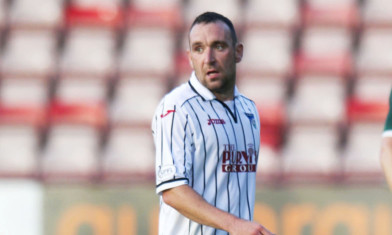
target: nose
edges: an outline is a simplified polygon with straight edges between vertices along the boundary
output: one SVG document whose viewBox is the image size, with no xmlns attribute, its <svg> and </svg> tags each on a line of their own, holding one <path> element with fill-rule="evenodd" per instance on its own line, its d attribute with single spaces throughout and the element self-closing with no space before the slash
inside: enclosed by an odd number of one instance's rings
<svg viewBox="0 0 392 235">
<path fill-rule="evenodd" d="M 215 57 L 214 52 L 211 48 L 207 48 L 205 51 L 204 60 L 205 63 L 210 64 L 214 63 L 215 61 Z"/>
</svg>

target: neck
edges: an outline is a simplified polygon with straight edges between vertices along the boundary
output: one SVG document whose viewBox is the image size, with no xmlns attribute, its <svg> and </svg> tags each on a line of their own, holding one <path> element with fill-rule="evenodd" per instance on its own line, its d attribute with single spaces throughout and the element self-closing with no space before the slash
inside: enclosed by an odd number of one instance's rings
<svg viewBox="0 0 392 235">
<path fill-rule="evenodd" d="M 225 101 L 233 100 L 234 98 L 234 89 L 233 87 L 230 91 L 222 93 L 218 92 L 213 92 L 213 93 L 217 99 L 224 102 Z"/>
</svg>

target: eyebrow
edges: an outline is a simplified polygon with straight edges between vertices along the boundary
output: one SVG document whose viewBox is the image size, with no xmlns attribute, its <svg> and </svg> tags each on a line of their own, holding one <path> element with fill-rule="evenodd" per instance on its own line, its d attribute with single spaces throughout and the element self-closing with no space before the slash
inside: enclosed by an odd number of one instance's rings
<svg viewBox="0 0 392 235">
<path fill-rule="evenodd" d="M 221 44 L 228 45 L 230 44 L 225 41 L 221 40 L 215 40 L 217 41 L 213 41 L 211 45 Z M 203 45 L 203 43 L 199 41 L 197 41 L 192 44 L 191 45 L 192 49 L 194 46 L 198 46 Z"/>
<path fill-rule="evenodd" d="M 202 45 L 202 43 L 197 41 L 196 43 L 195 41 L 192 45 L 191 43 L 191 47 Z"/>
</svg>

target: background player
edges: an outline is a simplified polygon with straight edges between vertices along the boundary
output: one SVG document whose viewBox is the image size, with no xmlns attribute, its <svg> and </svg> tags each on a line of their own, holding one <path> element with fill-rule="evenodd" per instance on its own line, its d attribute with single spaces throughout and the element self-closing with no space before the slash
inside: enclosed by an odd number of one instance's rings
<svg viewBox="0 0 392 235">
<path fill-rule="evenodd" d="M 382 139 L 382 144 L 380 157 L 385 176 L 390 189 L 392 190 L 392 89 L 391 92 L 389 102 L 389 112 L 386 121 Z"/>
<path fill-rule="evenodd" d="M 240 235 L 255 234 L 272 234 L 265 228 L 256 222 L 252 222 L 255 197 L 255 179 L 259 148 L 259 117 L 254 103 L 239 93 L 235 85 L 236 79 L 236 64 L 242 60 L 243 45 L 237 42 L 236 34 L 231 21 L 219 14 L 208 12 L 197 17 L 191 27 L 189 34 L 190 50 L 188 54 L 191 65 L 194 71 L 188 83 L 181 85 L 165 96 L 159 105 L 152 123 L 153 136 L 156 147 L 156 190 L 160 195 L 160 202 L 159 234 L 236 234 Z"/>
</svg>

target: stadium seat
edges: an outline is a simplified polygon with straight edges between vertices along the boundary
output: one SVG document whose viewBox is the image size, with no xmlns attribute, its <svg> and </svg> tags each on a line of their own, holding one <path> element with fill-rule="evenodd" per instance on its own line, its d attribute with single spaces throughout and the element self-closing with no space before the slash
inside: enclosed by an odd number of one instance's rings
<svg viewBox="0 0 392 235">
<path fill-rule="evenodd" d="M 113 124 L 142 124 L 140 125 L 150 124 L 155 110 L 158 105 L 160 100 L 167 90 L 166 84 L 158 78 L 151 77 L 122 77 L 119 81 L 115 89 L 115 92 L 111 106 L 110 118 Z"/>
<path fill-rule="evenodd" d="M 23 29 L 15 29 L 10 31 L 5 46 L 1 62 L 1 70 L 3 74 L 14 75 L 22 75 L 30 77 L 36 77 L 49 76 L 55 72 L 56 68 L 57 36 L 54 31 L 50 30 L 32 29 L 27 30 Z M 26 56 L 26 52 L 29 52 L 28 56 Z"/>
<path fill-rule="evenodd" d="M 45 108 L 38 106 L 6 105 L 1 104 L 0 107 L 0 177 L 37 177 L 39 174 L 39 161 L 41 137 L 42 132 L 45 122 Z"/>
<path fill-rule="evenodd" d="M 330 1 L 320 0 L 307 0 L 301 8 L 302 22 L 302 34 L 300 38 L 300 45 L 298 49 L 295 53 L 295 67 L 297 76 L 308 74 L 324 74 L 347 77 L 351 76 L 353 72 L 352 51 L 356 30 L 359 23 L 359 17 L 358 6 L 356 2 L 351 0 L 338 1 L 334 0 Z"/>
<path fill-rule="evenodd" d="M 110 28 L 117 29 L 123 26 L 124 22 L 124 13 L 122 9 L 121 1 L 117 0 L 108 1 L 106 0 L 93 1 L 85 0 L 74 0 L 69 3 L 65 9 L 65 22 L 68 27 L 83 26 L 105 28 Z"/>
<path fill-rule="evenodd" d="M 30 105 L 33 106 L 43 106 L 47 103 L 49 95 L 49 84 L 48 78 L 39 78 L 29 77 L 26 73 L 26 76 L 17 76 L 3 75 L 0 84 L 0 100 L 4 105 L 19 106 L 19 105 L 26 106 Z"/>
<path fill-rule="evenodd" d="M 358 26 L 360 19 L 360 13 L 356 1 L 348 0 L 343 1 L 339 1 L 307 0 L 301 9 L 302 20 L 306 28 L 311 25 L 340 27 L 351 28 Z"/>
<path fill-rule="evenodd" d="M 58 28 L 62 26 L 63 16 L 63 8 L 64 0 L 53 0 L 49 1 L 43 0 L 15 0 L 10 4 L 9 11 L 9 23 L 12 28 L 33 28 L 41 28 L 54 29 Z"/>
<path fill-rule="evenodd" d="M 232 20 L 233 24 L 237 26 L 237 28 L 241 26 L 243 19 L 242 14 L 242 2 L 239 0 L 217 0 L 213 1 L 207 0 L 189 0 L 184 6 L 183 11 L 185 18 L 185 25 L 190 26 L 193 21 L 198 15 L 207 11 L 211 11 L 216 12 L 222 14 Z"/>
<path fill-rule="evenodd" d="M 353 88 L 353 96 L 361 99 L 362 100 L 375 101 L 379 101 L 384 102 L 388 99 L 392 85 L 392 78 L 388 75 L 369 75 L 363 74 L 365 75 L 358 74 L 355 80 L 355 84 Z"/>
<path fill-rule="evenodd" d="M 127 18 L 126 22 L 128 30 L 134 27 L 160 27 L 169 28 L 173 30 L 179 30 L 182 25 L 182 19 L 180 10 L 179 6 L 175 5 L 158 5 L 155 2 L 153 6 L 145 6 L 140 0 L 138 5 L 134 0 L 131 5 L 127 10 Z"/>
<path fill-rule="evenodd" d="M 384 123 L 383 121 L 357 121 L 351 123 L 347 138 L 347 143 L 343 155 L 343 165 L 345 180 L 347 182 L 363 182 L 361 183 L 370 182 L 382 182 L 383 176 L 379 159 L 379 155 L 381 144 L 381 135 Z"/>
<path fill-rule="evenodd" d="M 313 55 L 299 53 L 299 54 L 295 55 L 295 63 L 294 61 L 295 73 L 299 76 L 304 74 L 313 75 L 328 75 L 337 76 L 348 77 L 352 75 L 353 69 L 352 58 L 351 54 L 344 54 L 322 55 Z"/>
<path fill-rule="evenodd" d="M 258 106 L 258 110 L 260 117 L 260 136 L 261 144 L 268 146 L 276 150 L 280 150 L 283 141 L 283 137 L 287 123 L 287 120 L 285 106 L 282 104 L 270 104 L 263 103 L 256 105 Z"/>
<path fill-rule="evenodd" d="M 60 72 L 62 75 L 79 76 L 95 76 L 108 78 L 113 75 L 115 70 L 114 61 L 115 63 L 116 36 L 115 32 L 109 29 L 101 28 L 77 27 L 73 27 L 69 32 L 66 39 L 63 53 L 60 58 Z"/>
<path fill-rule="evenodd" d="M 390 1 L 386 0 L 366 0 L 368 1 L 364 1 L 363 10 L 363 18 L 362 16 L 364 28 L 365 27 L 367 28 L 372 27 L 391 27 L 392 25 L 392 16 L 390 13 L 392 10 L 392 4 Z"/>
<path fill-rule="evenodd" d="M 167 77 L 173 72 L 175 59 L 175 35 L 171 29 L 159 27 L 135 27 L 127 31 L 124 40 L 124 45 L 119 58 L 119 68 L 120 76 L 141 76 L 139 75 L 152 76 Z"/>
<path fill-rule="evenodd" d="M 244 43 L 244 55 L 242 61 L 238 65 L 238 70 L 240 74 L 242 73 L 256 75 L 278 76 L 283 77 L 289 75 L 292 71 L 292 54 L 293 40 L 291 31 L 284 29 L 251 29 L 245 31 L 242 38 L 242 42 Z"/>
<path fill-rule="evenodd" d="M 320 56 L 324 55 L 343 54 L 350 54 L 353 41 L 353 36 L 351 31 L 345 28 L 339 27 L 307 27 L 304 31 L 302 35 L 301 46 L 300 48 L 301 52 L 309 55 Z"/>
<path fill-rule="evenodd" d="M 49 111 L 50 125 L 46 143 L 43 154 L 42 164 L 42 176 L 45 181 L 54 182 L 79 182 L 90 181 L 94 179 L 98 176 L 100 151 L 102 131 L 106 124 L 106 110 L 102 104 L 62 103 L 54 101 L 51 106 Z"/>
<path fill-rule="evenodd" d="M 350 76 L 353 72 L 352 63 L 352 51 L 354 35 L 349 29 L 342 27 L 310 26 L 303 29 L 303 32 L 301 37 L 300 44 L 295 56 L 295 67 L 297 76 L 309 74 L 324 75 Z"/>
<path fill-rule="evenodd" d="M 122 0 L 70 0 L 64 9 L 66 30 L 63 53 L 59 56 L 60 64 L 60 71 L 61 77 L 70 77 L 83 79 L 86 77 L 92 77 L 108 79 L 114 75 L 115 71 L 115 64 L 117 52 L 118 32 L 124 27 L 125 19 L 125 13 Z"/>
<path fill-rule="evenodd" d="M 183 3 L 183 0 L 133 0 L 130 2 L 132 6 L 133 6 L 140 9 L 148 9 L 155 10 L 161 8 L 172 8 L 170 9 L 177 8 L 181 8 Z"/>
<path fill-rule="evenodd" d="M 266 104 L 275 105 L 282 105 L 286 102 L 286 98 L 288 90 L 288 81 L 285 77 L 271 76 L 256 76 L 241 74 L 237 79 L 237 85 L 240 92 L 244 94 L 251 99 L 258 105 Z"/>
<path fill-rule="evenodd" d="M 103 179 L 106 181 L 119 181 L 134 182 L 147 179 L 150 180 L 154 177 L 155 171 L 154 163 L 155 159 L 154 154 L 154 146 L 150 127 L 130 126 L 120 126 L 113 126 L 109 133 L 106 146 L 103 152 L 103 157 L 101 162 L 102 166 Z"/>
<path fill-rule="evenodd" d="M 257 181 L 263 183 L 263 185 L 266 184 L 273 184 L 279 181 L 281 176 L 281 169 L 282 161 L 281 154 L 280 150 L 275 149 L 268 145 L 261 144 L 260 147 L 257 168 Z"/>
<path fill-rule="evenodd" d="M 47 119 L 46 110 L 46 105 L 35 105 L 29 104 L 25 105 L 21 104 L 8 104 L 0 103 L 0 124 L 5 125 L 27 125 L 38 128 L 43 128 L 46 124 Z"/>
<path fill-rule="evenodd" d="M 299 1 L 295 0 L 277 0 L 273 1 L 263 0 L 248 0 L 244 7 L 244 24 L 246 28 L 251 28 L 255 27 L 266 28 L 264 27 L 271 28 L 271 27 L 278 28 L 293 28 L 298 26 L 300 22 L 299 5 Z"/>
<path fill-rule="evenodd" d="M 67 103 L 72 103 L 82 101 L 86 103 L 105 103 L 108 98 L 107 98 L 110 85 L 110 80 L 103 79 L 98 77 L 69 77 L 63 76 L 58 79 L 56 91 L 53 97 L 57 100 L 60 100 Z"/>
<path fill-rule="evenodd" d="M 340 134 L 336 125 L 302 124 L 297 125 L 292 125 L 288 133 L 286 145 L 283 150 L 282 157 L 283 162 L 282 166 L 284 179 L 291 182 L 299 182 L 326 181 L 335 180 L 340 174 L 340 157 L 339 146 Z"/>
<path fill-rule="evenodd" d="M 192 72 L 193 69 L 191 68 L 190 64 L 186 50 L 187 50 L 188 46 L 183 46 L 183 49 L 177 52 L 175 56 L 175 77 L 173 80 L 173 85 L 178 85 L 188 81 Z M 183 43 L 188 43 L 188 41 L 187 41 Z"/>
<path fill-rule="evenodd" d="M 281 175 L 281 155 L 283 143 L 284 135 L 286 128 L 287 123 L 284 103 L 263 102 L 257 103 L 260 119 L 260 146 L 258 166 L 258 179 L 264 182 L 270 181 L 275 182 L 274 181 L 279 179 Z"/>
<path fill-rule="evenodd" d="M 76 125 L 85 125 L 90 126 L 96 128 L 104 128 L 107 124 L 106 108 L 104 103 L 100 103 L 98 102 L 94 103 L 90 103 L 82 101 L 74 102 L 68 102 L 53 100 L 50 106 L 49 115 L 51 125 L 61 125 L 65 124 Z"/>
<path fill-rule="evenodd" d="M 365 97 L 360 97 L 354 95 L 348 99 L 346 105 L 347 119 L 349 123 L 354 124 L 357 122 L 376 122 L 383 123 L 386 118 L 389 109 L 388 100 L 388 95 L 383 100 L 375 98 L 376 99 L 368 99 Z"/>
<path fill-rule="evenodd" d="M 345 85 L 345 80 L 339 77 L 329 76 L 313 76 L 309 75 L 297 79 L 293 96 L 288 105 L 289 118 L 292 123 L 306 123 L 306 122 L 335 124 L 344 121 L 345 113 L 345 108 L 344 103 L 346 94 Z"/>
<path fill-rule="evenodd" d="M 357 86 L 352 96 L 347 101 L 347 112 L 348 128 L 346 144 L 343 156 L 344 161 L 343 164 L 345 176 L 347 182 L 357 181 L 362 182 L 374 181 L 381 182 L 382 176 L 381 166 L 379 160 L 379 153 L 381 145 L 381 135 L 386 117 L 389 109 L 388 100 L 392 80 L 389 79 L 388 91 L 385 89 L 377 89 L 375 85 L 369 83 L 377 83 L 377 80 L 373 79 L 366 84 L 371 86 L 365 89 Z M 376 94 L 377 90 L 379 94 Z"/>
<path fill-rule="evenodd" d="M 344 76 L 349 76 L 353 73 L 352 57 L 351 53 L 353 42 L 353 34 L 349 29 L 338 27 L 310 26 L 303 29 L 303 33 L 301 39 L 301 43 L 295 56 L 295 68 L 297 76 L 308 74 Z"/>
<path fill-rule="evenodd" d="M 392 50 L 392 28 L 366 28 L 362 34 L 361 39 L 359 45 L 358 54 L 356 64 L 358 74 L 387 74 L 391 72 L 392 64 L 392 57 L 391 53 L 384 53 Z"/>
</svg>

